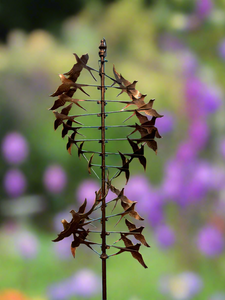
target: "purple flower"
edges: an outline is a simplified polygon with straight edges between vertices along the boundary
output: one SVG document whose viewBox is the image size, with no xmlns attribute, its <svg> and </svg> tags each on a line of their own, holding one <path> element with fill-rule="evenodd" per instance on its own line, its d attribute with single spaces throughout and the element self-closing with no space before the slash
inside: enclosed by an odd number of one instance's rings
<svg viewBox="0 0 225 300">
<path fill-rule="evenodd" d="M 145 211 L 145 213 L 148 209 L 149 203 L 149 195 L 151 191 L 150 184 L 150 183 L 145 176 L 141 175 L 137 175 L 135 176 L 131 176 L 125 188 L 124 193 L 130 200 L 134 201 L 138 201 L 138 202 L 137 206 L 140 211 Z"/>
<path fill-rule="evenodd" d="M 47 290 L 47 295 L 50 300 L 66 300 L 70 298 L 73 295 L 72 290 L 71 282 L 70 278 L 63 281 L 50 285 Z"/>
<path fill-rule="evenodd" d="M 202 114 L 200 105 L 199 103 L 201 91 L 203 87 L 203 85 L 201 81 L 198 77 L 192 76 L 194 77 L 188 77 L 185 83 L 185 96 L 186 100 L 187 112 L 190 118 L 194 119 L 198 119 Z"/>
<path fill-rule="evenodd" d="M 29 231 L 24 230 L 17 232 L 15 239 L 15 246 L 16 250 L 20 255 L 26 259 L 32 259 L 36 257 L 38 251 L 39 245 L 37 237 L 32 233 Z"/>
<path fill-rule="evenodd" d="M 176 160 L 174 159 L 168 162 L 165 169 L 165 176 L 162 188 L 164 194 L 164 198 L 170 200 L 175 201 L 179 204 L 184 207 L 192 203 L 200 202 L 206 195 L 209 190 L 214 190 L 219 183 L 216 183 L 215 180 L 218 179 L 222 180 L 223 177 L 220 178 L 218 173 L 216 179 L 211 179 L 215 176 L 216 172 L 210 163 L 206 161 L 193 159 L 191 160 Z"/>
<path fill-rule="evenodd" d="M 221 40 L 218 46 L 218 52 L 220 57 L 224 60 L 225 60 L 225 39 Z"/>
<path fill-rule="evenodd" d="M 95 199 L 95 191 L 98 191 L 100 187 L 97 181 L 90 179 L 86 179 L 88 180 L 84 180 L 79 186 L 76 192 L 76 196 L 79 204 L 82 204 L 84 201 L 86 197 L 87 200 L 87 209 L 91 207 L 94 203 Z"/>
<path fill-rule="evenodd" d="M 203 149 L 208 141 L 209 137 L 209 129 L 207 123 L 203 120 L 199 120 L 196 120 L 191 123 L 189 129 L 189 137 L 193 147 L 194 148 L 198 150 L 199 150 Z"/>
<path fill-rule="evenodd" d="M 148 220 L 151 226 L 154 227 L 155 227 L 161 224 L 164 220 L 164 215 L 162 198 L 161 198 L 160 194 L 155 192 L 156 193 L 151 193 L 149 196 L 149 203 L 147 213 L 148 211 Z M 145 212 L 146 214 L 146 211 Z"/>
<path fill-rule="evenodd" d="M 47 190 L 52 193 L 55 194 L 61 193 L 65 187 L 66 186 L 67 178 L 66 174 L 62 167 L 58 165 L 51 165 L 45 170 L 44 177 L 44 184 Z"/>
<path fill-rule="evenodd" d="M 161 225 L 164 220 L 164 217 L 163 206 L 161 201 L 156 202 L 155 200 L 150 206 L 148 214 L 148 218 L 149 224 L 153 227 L 158 226 L 160 223 Z M 151 198 L 148 200 L 151 201 Z"/>
<path fill-rule="evenodd" d="M 167 200 L 175 201 L 179 201 L 180 195 L 183 193 L 185 178 L 184 166 L 182 162 L 178 160 L 173 158 L 173 159 L 168 160 L 165 166 L 165 171 L 164 180 L 162 184 L 162 189 L 164 196 Z"/>
<path fill-rule="evenodd" d="M 5 190 L 10 197 L 18 197 L 22 195 L 25 191 L 27 184 L 26 179 L 24 175 L 20 170 L 16 169 L 9 169 L 5 175 L 4 180 L 4 186 Z"/>
<path fill-rule="evenodd" d="M 9 132 L 4 138 L 2 144 L 2 152 L 5 159 L 8 163 L 13 164 L 19 164 L 23 162 L 27 157 L 29 152 L 28 145 L 26 140 L 20 133 L 16 132 Z"/>
<path fill-rule="evenodd" d="M 155 228 L 154 234 L 159 246 L 163 249 L 167 249 L 173 246 L 175 242 L 176 239 L 174 230 L 170 227 L 164 224 L 165 225 L 161 225 Z"/>
<path fill-rule="evenodd" d="M 192 142 L 189 138 L 188 140 L 181 142 L 178 146 L 176 157 L 178 160 L 183 161 L 190 161 L 196 158 L 197 153 L 196 148 L 193 144 L 193 140 Z"/>
<path fill-rule="evenodd" d="M 200 230 L 197 236 L 197 246 L 200 252 L 206 256 L 210 257 L 214 257 L 220 255 L 224 251 L 225 241 L 223 236 L 221 232 L 216 228 L 210 225 L 206 225 Z"/>
<path fill-rule="evenodd" d="M 63 241 L 57 242 L 53 244 L 54 250 L 58 258 L 63 259 L 61 260 L 72 258 L 72 256 L 70 248 L 72 240 L 72 239 L 68 237 L 68 238 L 61 240 Z M 62 228 L 61 229 L 62 231 Z"/>
<path fill-rule="evenodd" d="M 221 155 L 222 153 L 223 158 L 225 158 L 225 139 L 224 139 L 220 142 L 219 148 Z"/>
<path fill-rule="evenodd" d="M 99 277 L 92 271 L 88 269 L 84 269 L 79 271 L 74 275 L 73 276 L 55 284 L 53 284 L 48 288 L 47 293 L 49 299 L 52 300 L 66 300 L 73 296 L 79 296 L 86 299 L 96 295 L 100 293 L 101 289 L 101 281 Z"/>
<path fill-rule="evenodd" d="M 207 84 L 203 82 L 200 78 L 193 76 L 188 78 L 185 84 L 185 93 L 187 109 L 188 114 L 190 118 L 196 120 L 200 117 L 204 117 L 210 114 L 215 112 L 221 106 L 222 102 L 222 93 L 220 89 L 216 85 L 212 84 Z"/>
<path fill-rule="evenodd" d="M 164 115 L 163 118 L 158 119 L 156 125 L 158 129 L 160 134 L 163 135 L 168 133 L 172 131 L 173 131 L 175 125 L 174 122 L 174 116 L 169 112 L 165 112 L 165 111 L 161 113 Z"/>
<path fill-rule="evenodd" d="M 75 295 L 80 296 L 84 298 L 87 298 L 92 297 L 100 293 L 101 289 L 101 281 L 99 276 L 98 276 L 92 271 L 88 269 L 83 269 L 79 271 L 71 278 L 71 283 L 74 294 Z"/>
<path fill-rule="evenodd" d="M 179 57 L 180 57 L 180 61 L 181 69 L 182 73 L 187 76 L 191 76 L 195 74 L 196 74 L 197 70 L 199 66 L 199 64 L 196 57 L 192 52 L 188 51 L 182 51 Z"/>
<path fill-rule="evenodd" d="M 199 17 L 203 19 L 209 16 L 209 15 L 212 11 L 213 7 L 213 3 L 212 0 L 196 0 L 196 4 L 195 11 Z"/>
<path fill-rule="evenodd" d="M 186 300 L 191 299 L 202 290 L 203 284 L 202 279 L 196 274 L 192 272 L 184 272 L 182 273 L 181 273 L 176 276 L 170 276 L 168 275 L 161 278 L 159 283 L 159 287 L 162 294 L 169 295 L 175 300 Z"/>
<path fill-rule="evenodd" d="M 188 179 L 186 184 L 185 193 L 183 196 L 183 204 L 187 204 L 194 203 L 201 201 L 206 195 L 209 190 L 213 188 L 212 182 L 213 172 L 211 165 L 208 162 L 204 161 L 194 161 L 190 169 L 190 173 L 187 173 L 187 177 Z"/>
<path fill-rule="evenodd" d="M 214 84 L 203 84 L 203 88 L 201 92 L 201 96 L 200 100 L 201 100 L 202 109 L 206 111 L 204 112 L 207 114 L 216 112 L 219 108 L 221 106 L 223 97 L 222 92 L 220 88 Z"/>
<path fill-rule="evenodd" d="M 170 51 L 172 52 L 182 50 L 184 47 L 183 43 L 175 36 L 174 36 L 170 34 L 166 33 L 166 34 L 161 35 L 159 39 L 159 45 L 162 50 L 166 51 Z"/>
<path fill-rule="evenodd" d="M 159 193 L 151 187 L 150 183 L 145 176 L 141 175 L 135 175 L 137 176 L 132 176 L 129 181 L 125 188 L 125 192 L 124 193 L 130 200 L 138 202 L 136 207 L 138 211 L 142 214 L 147 215 L 149 222 L 151 226 L 155 226 L 159 224 L 163 221 L 164 218 L 162 206 L 163 206 L 162 199 L 159 195 Z"/>
</svg>

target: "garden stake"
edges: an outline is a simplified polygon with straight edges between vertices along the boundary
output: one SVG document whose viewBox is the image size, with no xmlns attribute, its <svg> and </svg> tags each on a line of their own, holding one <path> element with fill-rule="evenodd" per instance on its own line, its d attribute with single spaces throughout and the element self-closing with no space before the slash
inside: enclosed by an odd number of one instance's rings
<svg viewBox="0 0 225 300">
<path fill-rule="evenodd" d="M 102 184 L 101 187 L 102 195 L 106 195 L 105 194 L 105 184 L 106 180 L 105 165 L 105 60 L 107 48 L 105 39 L 102 39 L 99 48 L 100 65 L 100 69 L 99 74 L 101 78 L 101 153 L 101 162 L 102 160 L 101 167 L 102 170 L 101 175 Z M 102 201 L 101 209 L 102 211 L 102 231 L 101 235 L 102 241 L 102 252 L 101 256 L 102 262 L 102 299 L 107 299 L 106 282 L 106 261 L 107 257 L 106 250 L 106 222 L 105 211 L 106 205 L 105 200 L 106 196 L 103 196 Z"/>
<path fill-rule="evenodd" d="M 54 129 L 57 130 L 62 124 L 62 137 L 68 136 L 67 150 L 71 155 L 71 150 L 74 145 L 77 147 L 79 159 L 82 155 L 88 163 L 88 171 L 91 175 L 92 171 L 101 182 L 101 188 L 95 192 L 95 199 L 94 203 L 87 213 L 86 211 L 87 202 L 86 198 L 77 212 L 73 210 L 70 211 L 72 218 L 70 222 L 62 220 L 63 229 L 53 241 L 54 243 L 72 235 L 71 252 L 75 259 L 76 250 L 81 244 L 85 245 L 100 257 L 102 262 L 102 300 L 107 300 L 107 284 L 106 261 L 109 257 L 115 256 L 128 251 L 144 268 L 147 268 L 142 256 L 139 251 L 141 245 L 150 247 L 142 233 L 144 228 L 143 226 L 137 227 L 124 216 L 129 217 L 142 221 L 144 220 L 135 209 L 136 201 L 129 200 L 124 193 L 124 188 L 119 189 L 112 185 L 112 181 L 123 173 L 126 179 L 126 183 L 129 181 L 130 173 L 129 167 L 133 159 L 137 159 L 145 170 L 147 162 L 143 152 L 145 144 L 157 154 L 157 143 L 154 138 L 162 138 L 154 124 L 158 118 L 164 117 L 152 108 L 155 99 L 151 99 L 148 103 L 143 102 L 146 96 L 136 89 L 137 81 L 130 82 L 117 72 L 113 64 L 113 71 L 115 79 L 105 73 L 105 67 L 107 52 L 107 47 L 105 39 L 102 39 L 99 48 L 99 71 L 87 65 L 89 57 L 87 53 L 80 57 L 75 53 L 76 64 L 74 64 L 70 71 L 59 75 L 62 83 L 50 97 L 58 97 L 51 108 L 55 116 Z M 111 125 L 106 126 L 106 118 L 113 114 L 120 114 L 125 112 L 132 113 L 124 122 L 130 119 L 131 117 L 136 116 L 140 124 L 118 125 Z M 79 104 L 79 100 L 84 103 L 93 102 L 100 104 L 101 110 L 97 113 L 93 113 L 69 115 L 70 110 L 74 107 L 85 110 L 88 110 Z M 76 99 L 72 97 L 78 89 L 88 96 L 90 95 L 81 87 L 85 87 L 97 88 L 101 94 L 101 99 Z M 88 84 L 80 84 L 76 83 L 83 69 L 87 70 L 96 82 L 96 79 L 92 72 L 97 72 L 100 77 L 100 85 Z M 107 231 L 106 224 L 109 218 L 120 217 L 115 226 L 124 218 L 128 230 L 122 231 Z M 106 128 L 111 130 L 121 128 L 130 128 L 134 130 L 125 137 L 119 138 L 106 138 Z M 126 94 L 130 97 L 131 101 L 123 100 L 106 100 L 105 97 L 106 90 L 112 88 L 121 90 L 117 96 Z M 125 141 L 128 142 L 132 149 L 131 153 L 124 153 L 121 151 L 106 151 L 106 143 L 109 147 L 116 142 L 120 143 Z M 79 131 L 84 129 L 95 129 L 101 131 L 101 139 L 91 138 L 76 139 L 77 134 L 84 137 Z M 97 126 L 91 126 L 83 124 L 75 120 L 75 118 L 90 117 L 95 118 L 100 116 L 101 124 Z M 115 103 L 115 102 L 127 105 L 120 110 L 105 111 L 105 107 L 107 103 Z M 119 213 L 106 215 L 106 209 L 114 201 L 114 205 L 110 212 L 114 210 L 119 201 L 123 210 Z M 100 151 L 84 150 L 83 147 L 86 142 L 101 144 Z M 121 165 L 110 165 L 106 164 L 106 158 L 108 155 L 120 158 Z M 119 234 L 119 239 L 112 245 L 107 244 L 107 235 L 113 234 Z M 87 239 L 87 235 L 100 235 L 101 243 L 93 242 Z M 101 230 L 91 230 L 88 226 L 95 222 L 101 222 Z M 115 198 L 106 203 L 106 198 L 109 190 L 115 194 Z M 95 218 L 91 218 L 92 212 L 101 209 L 101 217 Z M 94 155 L 100 156 L 101 163 L 91 163 L 95 159 Z M 134 244 L 127 236 L 132 236 L 141 243 Z M 107 250 L 111 248 L 116 249 L 118 252 L 108 255 Z M 117 169 L 116 173 L 109 179 L 109 170 Z M 105 85 L 105 77 L 113 81 L 112 85 Z M 140 134 L 140 137 L 130 138 L 128 136 L 132 135 L 136 132 Z M 116 246 L 114 244 L 121 241 L 124 243 L 124 247 Z M 136 105 L 138 108 L 131 110 L 125 108 Z M 101 253 L 95 250 L 95 246 L 101 247 Z M 100 168 L 100 174 L 98 175 L 94 168 Z M 88 158 L 86 155 L 92 155 Z M 63 106 L 68 103 L 69 101 L 69 105 Z M 56 110 L 60 108 L 60 112 Z"/>
</svg>

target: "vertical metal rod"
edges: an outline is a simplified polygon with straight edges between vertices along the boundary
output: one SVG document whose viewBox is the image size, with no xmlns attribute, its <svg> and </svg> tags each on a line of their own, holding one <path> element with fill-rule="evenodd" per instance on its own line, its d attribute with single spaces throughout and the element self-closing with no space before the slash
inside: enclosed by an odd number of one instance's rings
<svg viewBox="0 0 225 300">
<path fill-rule="evenodd" d="M 107 300 L 107 295 L 106 272 L 106 260 L 108 256 L 107 257 L 106 250 L 106 205 L 104 195 L 105 197 L 105 183 L 106 179 L 105 164 L 105 64 L 106 50 L 107 48 L 105 39 L 102 39 L 100 43 L 99 49 L 100 63 L 100 70 L 99 74 L 101 78 L 101 150 L 102 156 L 101 154 L 102 160 L 101 166 L 102 168 L 101 177 L 102 185 L 101 183 L 102 195 L 102 204 L 101 208 L 102 212 L 102 229 L 101 233 L 102 243 L 102 251 L 101 255 L 102 263 L 102 300 Z"/>
</svg>

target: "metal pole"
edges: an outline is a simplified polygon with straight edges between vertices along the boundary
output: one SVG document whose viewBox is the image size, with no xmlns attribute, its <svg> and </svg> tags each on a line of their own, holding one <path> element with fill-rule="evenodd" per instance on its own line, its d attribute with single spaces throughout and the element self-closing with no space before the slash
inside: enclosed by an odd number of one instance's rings
<svg viewBox="0 0 225 300">
<path fill-rule="evenodd" d="M 101 88 L 100 86 L 101 92 L 101 150 L 102 156 L 101 154 L 102 162 L 101 164 L 102 168 L 101 177 L 102 185 L 101 183 L 102 195 L 102 203 L 101 207 L 102 213 L 102 229 L 101 233 L 102 243 L 102 251 L 101 255 L 102 263 L 102 300 L 107 300 L 106 274 L 106 260 L 108 256 L 107 257 L 106 250 L 106 214 L 105 191 L 105 181 L 106 177 L 105 166 L 105 68 L 104 63 L 105 65 L 106 50 L 107 48 L 105 39 L 102 39 L 100 43 L 99 49 L 100 63 L 100 69 L 99 74 L 101 78 Z"/>
</svg>

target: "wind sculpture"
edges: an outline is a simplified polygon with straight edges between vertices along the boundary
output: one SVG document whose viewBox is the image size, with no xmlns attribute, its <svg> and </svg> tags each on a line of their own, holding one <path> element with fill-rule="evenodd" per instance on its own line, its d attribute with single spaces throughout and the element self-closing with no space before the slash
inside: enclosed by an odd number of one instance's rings
<svg viewBox="0 0 225 300">
<path fill-rule="evenodd" d="M 125 173 L 126 184 L 130 176 L 130 164 L 134 159 L 138 159 L 145 171 L 147 162 L 144 153 L 144 147 L 146 146 L 157 153 L 157 143 L 155 138 L 161 138 L 157 128 L 155 126 L 156 119 L 163 117 L 156 110 L 152 108 L 155 99 L 151 99 L 147 104 L 144 100 L 146 96 L 136 89 L 137 81 L 130 82 L 117 72 L 114 65 L 113 67 L 114 79 L 105 73 L 105 66 L 107 51 L 106 41 L 102 38 L 99 48 L 99 71 L 87 65 L 89 57 L 87 53 L 80 57 L 74 53 L 76 61 L 71 70 L 66 73 L 59 75 L 62 83 L 50 97 L 57 97 L 51 109 L 55 115 L 54 128 L 56 131 L 62 125 L 62 138 L 68 135 L 67 150 L 71 155 L 71 147 L 77 146 L 79 159 L 82 155 L 87 160 L 89 173 L 93 172 L 101 181 L 101 188 L 95 192 L 95 201 L 91 208 L 86 212 L 87 199 L 83 203 L 77 211 L 73 210 L 70 211 L 72 218 L 69 222 L 64 219 L 62 221 L 63 229 L 52 242 L 58 242 L 72 235 L 71 251 L 74 258 L 79 246 L 83 244 L 99 255 L 102 261 L 102 299 L 107 300 L 106 283 L 106 261 L 109 257 L 128 252 L 145 268 L 147 267 L 139 250 L 141 245 L 150 247 L 142 233 L 144 226 L 138 227 L 125 217 L 130 217 L 134 219 L 142 221 L 144 220 L 135 209 L 137 201 L 133 201 L 127 198 L 124 192 L 124 188 L 121 190 L 112 185 L 112 180 Z M 124 113 L 127 112 L 133 112 L 125 121 L 136 115 L 140 124 L 105 126 L 107 116 L 112 113 Z M 71 108 L 76 106 L 80 109 L 87 110 L 79 103 L 89 101 L 97 102 L 101 107 L 101 111 L 97 113 L 81 114 L 69 115 Z M 101 100 L 76 99 L 72 97 L 78 89 L 86 95 L 90 95 L 82 88 L 86 87 L 97 87 L 101 93 Z M 107 128 L 120 128 L 121 126 L 134 129 L 126 138 L 108 139 L 105 138 Z M 132 149 L 131 153 L 113 152 L 106 152 L 106 143 L 111 142 L 127 141 L 130 145 Z M 76 82 L 84 68 L 87 70 L 95 81 L 97 81 L 93 73 L 96 72 L 100 75 L 100 85 L 80 84 Z M 116 231 L 107 231 L 106 224 L 109 218 L 118 217 L 120 217 L 116 225 L 124 218 L 127 230 L 122 232 Z M 118 96 L 125 93 L 129 96 L 130 101 L 112 100 L 105 100 L 105 93 L 107 88 L 113 88 L 121 90 Z M 77 135 L 84 136 L 79 132 L 86 128 L 94 128 L 101 131 L 101 139 L 77 139 Z M 98 126 L 85 126 L 76 119 L 91 115 L 101 117 L 101 124 Z M 111 166 L 106 164 L 106 155 L 118 155 L 121 159 L 121 165 L 117 166 Z M 105 111 L 105 105 L 111 102 L 126 104 L 126 106 L 119 111 Z M 110 203 L 114 203 L 113 211 L 119 201 L 122 208 L 122 212 L 116 214 L 106 215 L 106 206 L 110 207 Z M 84 144 L 98 141 L 101 145 L 101 151 L 84 150 Z M 121 238 L 112 245 L 107 243 L 107 236 L 112 234 L 119 234 Z M 101 231 L 92 230 L 90 226 L 96 221 L 101 221 Z M 88 238 L 94 234 L 100 234 L 101 239 L 101 243 L 93 242 Z M 106 203 L 106 197 L 110 189 L 115 195 L 114 199 Z M 101 164 L 94 164 L 93 162 L 95 153 L 101 156 Z M 92 218 L 92 213 L 99 209 L 101 210 L 101 217 L 97 218 Z M 109 169 L 115 169 L 116 167 L 117 171 L 111 179 L 109 177 Z M 111 86 L 105 86 L 105 77 L 109 78 L 112 82 Z M 140 138 L 129 138 L 136 131 L 140 133 Z M 106 251 L 110 249 L 116 249 L 117 252 L 108 255 Z M 115 245 L 120 239 L 124 243 L 123 247 Z M 131 235 L 139 242 L 135 244 L 129 238 Z M 99 168 L 102 176 L 98 176 L 94 168 Z M 101 254 L 94 248 L 101 246 Z M 134 107 L 134 109 L 127 110 L 128 107 Z M 85 156 L 91 154 L 89 158 Z"/>
</svg>

